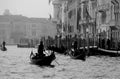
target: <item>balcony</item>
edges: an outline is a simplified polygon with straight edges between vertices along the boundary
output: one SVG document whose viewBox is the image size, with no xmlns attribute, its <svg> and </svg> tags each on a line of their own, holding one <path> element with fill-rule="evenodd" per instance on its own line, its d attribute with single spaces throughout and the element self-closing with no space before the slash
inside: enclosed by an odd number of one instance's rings
<svg viewBox="0 0 120 79">
<path fill-rule="evenodd" d="M 52 0 L 52 4 L 54 5 L 55 4 L 61 4 L 61 2 L 66 1 L 70 1 L 68 0 Z"/>
<path fill-rule="evenodd" d="M 101 12 L 106 11 L 110 9 L 110 4 L 108 2 L 107 4 L 103 4 L 98 6 L 98 11 Z"/>
</svg>

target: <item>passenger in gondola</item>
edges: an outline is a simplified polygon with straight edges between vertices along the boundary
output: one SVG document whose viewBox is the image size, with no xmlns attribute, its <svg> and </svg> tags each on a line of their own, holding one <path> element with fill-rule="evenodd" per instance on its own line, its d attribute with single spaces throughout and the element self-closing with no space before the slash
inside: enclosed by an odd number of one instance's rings
<svg viewBox="0 0 120 79">
<path fill-rule="evenodd" d="M 38 47 L 38 55 L 40 56 L 44 56 L 43 52 L 44 50 L 44 48 L 43 41 L 40 41 L 40 45 Z"/>
<path fill-rule="evenodd" d="M 74 41 L 72 44 L 72 54 L 75 55 L 77 51 L 77 41 Z"/>
</svg>

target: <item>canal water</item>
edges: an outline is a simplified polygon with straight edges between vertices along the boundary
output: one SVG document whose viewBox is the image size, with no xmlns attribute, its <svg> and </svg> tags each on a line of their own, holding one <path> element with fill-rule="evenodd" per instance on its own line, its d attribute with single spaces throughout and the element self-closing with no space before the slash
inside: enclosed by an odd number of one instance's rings
<svg viewBox="0 0 120 79">
<path fill-rule="evenodd" d="M 7 48 L 8 50 L 4 52 L 2 51 L 0 51 L 0 79 L 120 79 L 120 57 L 116 57 L 98 56 L 91 56 L 86 59 L 86 61 L 78 60 L 71 59 L 69 56 L 59 55 L 61 54 L 56 54 L 56 61 L 53 61 L 52 64 L 55 67 L 40 67 L 36 65 L 31 64 L 29 59 L 30 51 L 33 49 L 27 48 L 17 48 L 17 46 L 7 46 Z"/>
</svg>

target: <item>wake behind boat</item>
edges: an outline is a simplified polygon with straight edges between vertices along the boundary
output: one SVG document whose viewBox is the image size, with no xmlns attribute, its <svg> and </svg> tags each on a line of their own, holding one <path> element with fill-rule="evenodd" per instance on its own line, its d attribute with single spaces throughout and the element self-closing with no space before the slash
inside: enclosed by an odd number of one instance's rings
<svg viewBox="0 0 120 79">
<path fill-rule="evenodd" d="M 38 54 L 34 54 L 33 51 L 31 52 L 30 57 L 31 62 L 38 65 L 51 65 L 51 62 L 56 58 L 54 52 L 49 50 L 48 51 L 44 51 L 45 55 L 46 56 L 39 56 Z"/>
</svg>

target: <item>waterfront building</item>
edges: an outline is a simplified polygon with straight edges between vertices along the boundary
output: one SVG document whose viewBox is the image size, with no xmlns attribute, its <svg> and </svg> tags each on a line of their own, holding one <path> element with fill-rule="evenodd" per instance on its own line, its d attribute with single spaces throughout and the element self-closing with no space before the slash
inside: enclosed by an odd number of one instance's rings
<svg viewBox="0 0 120 79">
<path fill-rule="evenodd" d="M 54 9 L 54 15 L 58 15 L 62 17 L 61 18 L 57 18 L 57 27 L 59 31 L 58 30 L 59 35 L 62 35 L 62 37 L 66 37 L 68 43 L 67 43 L 69 47 L 67 48 L 70 48 L 73 41 L 78 40 L 79 44 L 78 47 L 84 45 L 81 45 L 80 40 L 81 39 L 85 40 L 86 41 L 86 29 L 90 30 L 89 31 L 89 35 L 92 41 L 94 42 L 96 30 L 95 31 L 96 27 L 95 23 L 96 21 L 95 17 L 96 4 L 97 4 L 95 0 L 89 1 L 91 0 L 55 0 L 53 1 Z M 56 19 L 56 16 L 53 17 Z M 57 4 L 54 4 L 56 3 L 57 1 Z M 87 43 L 87 42 L 83 42 L 86 43 Z M 90 43 L 93 44 L 95 43 Z M 57 5 L 57 8 L 56 6 Z M 58 26 L 59 25 L 61 26 Z M 59 27 L 61 28 L 58 28 Z"/>
<path fill-rule="evenodd" d="M 81 11 L 81 13 L 80 13 L 81 15 L 81 19 L 79 21 L 80 35 L 81 38 L 85 40 L 88 39 L 89 39 L 89 43 L 90 43 L 91 46 L 96 45 L 95 43 L 96 39 L 96 13 L 97 1 L 95 0 L 81 0 L 80 5 L 79 9 L 80 7 Z M 87 45 L 87 41 L 86 40 L 85 45 Z M 89 35 L 89 38 L 88 37 Z"/>
<path fill-rule="evenodd" d="M 110 47 L 111 49 L 115 49 L 118 48 L 118 44 L 119 40 L 118 41 L 119 33 L 120 26 L 119 23 L 119 2 L 116 0 L 98 0 L 97 19 L 97 28 L 99 36 L 98 35 L 99 42 L 99 46 L 102 48 L 108 49 L 107 41 L 110 40 Z M 104 44 L 101 43 L 104 42 Z"/>
<path fill-rule="evenodd" d="M 31 42 L 32 39 L 33 41 L 33 43 L 39 43 L 39 41 L 41 38 L 42 37 L 48 38 L 47 37 L 49 36 L 53 38 L 55 37 L 56 32 L 56 28 L 54 24 L 51 22 L 53 21 L 51 21 L 46 18 L 30 18 L 20 15 L 10 15 L 4 14 L 6 15 L 0 15 L 0 43 L 2 43 L 2 41 L 6 41 L 7 44 L 17 44 L 21 42 Z M 38 42 L 35 42 L 36 41 Z"/>
<path fill-rule="evenodd" d="M 120 35 L 119 30 L 120 32 L 120 21 L 119 16 L 120 18 L 119 7 L 120 7 L 119 3 L 120 1 L 118 0 L 53 0 L 53 2 L 56 1 L 59 3 L 59 11 L 58 8 L 55 8 L 55 11 L 57 11 L 56 14 L 57 15 L 61 16 L 61 18 L 57 19 L 59 23 L 60 27 L 59 29 L 58 27 L 61 37 L 66 36 L 68 44 L 69 47 L 73 41 L 77 39 L 79 43 L 78 47 L 89 46 L 87 45 L 94 46 L 96 45 L 102 47 L 106 49 L 108 48 L 107 43 L 108 39 L 111 40 L 111 44 L 112 48 L 114 48 L 118 47 L 119 39 Z M 106 42 L 104 42 L 105 45 L 102 44 L 102 40 Z M 66 7 L 67 5 L 67 9 L 63 12 Z M 65 31 L 63 30 L 66 26 L 66 30 Z M 74 40 L 71 39 L 74 38 Z M 55 7 L 55 5 L 53 6 Z"/>
</svg>

